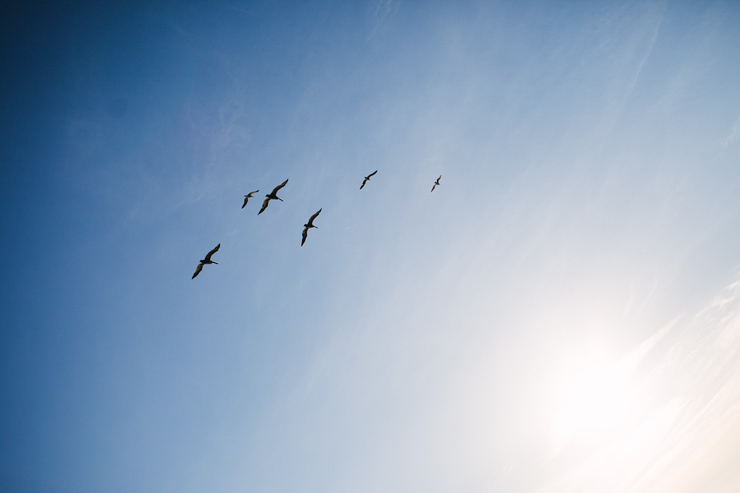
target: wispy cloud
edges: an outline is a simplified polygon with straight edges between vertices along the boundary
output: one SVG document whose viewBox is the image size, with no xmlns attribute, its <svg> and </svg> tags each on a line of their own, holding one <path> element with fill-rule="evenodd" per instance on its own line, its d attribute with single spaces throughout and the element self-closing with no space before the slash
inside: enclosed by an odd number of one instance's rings
<svg viewBox="0 0 740 493">
<path fill-rule="evenodd" d="M 680 321 L 681 317 L 679 316 L 674 319 L 654 334 L 649 337 L 637 346 L 631 351 L 620 361 L 619 365 L 624 367 L 625 371 L 630 372 L 636 369 L 638 365 L 642 362 L 649 352 L 662 340 L 663 340 L 670 331 Z"/>
<path fill-rule="evenodd" d="M 625 101 L 630 97 L 636 85 L 645 64 L 649 58 L 652 52 L 659 34 L 663 20 L 665 11 L 666 2 L 663 2 L 660 8 L 651 38 L 640 62 L 637 67 L 632 80 L 628 87 L 624 100 Z"/>
<path fill-rule="evenodd" d="M 379 0 L 375 5 L 375 7 L 372 12 L 371 21 L 371 26 L 368 38 L 370 40 L 381 32 L 385 27 L 388 21 L 398 10 L 400 4 L 400 0 Z"/>
<path fill-rule="evenodd" d="M 728 134 L 722 139 L 721 144 L 722 147 L 725 148 L 732 146 L 736 142 L 737 142 L 740 137 L 740 117 L 738 117 L 734 123 Z"/>
<path fill-rule="evenodd" d="M 666 1 L 643 9 L 630 8 L 625 11 L 619 8 L 617 16 L 609 21 L 621 26 L 623 22 L 631 27 L 620 35 L 619 42 L 612 45 L 618 47 L 609 56 L 615 57 L 613 77 L 607 88 L 612 95 L 607 102 L 603 122 L 603 139 L 608 138 L 614 130 L 623 114 L 625 108 L 639 82 L 643 70 L 651 56 L 660 33 L 666 9 Z"/>
</svg>

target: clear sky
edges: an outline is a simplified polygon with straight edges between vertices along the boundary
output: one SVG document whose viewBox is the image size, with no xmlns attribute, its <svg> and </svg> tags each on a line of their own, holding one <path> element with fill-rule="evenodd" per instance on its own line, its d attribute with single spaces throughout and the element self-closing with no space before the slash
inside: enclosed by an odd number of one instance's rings
<svg viewBox="0 0 740 493">
<path fill-rule="evenodd" d="M 336 1 L 290 2 L 222 0 L 211 2 L 18 2 L 0 7 L 0 163 L 2 276 L 0 346 L 0 490 L 10 492 L 606 492 L 740 492 L 740 3 L 734 1 L 587 2 L 511 1 Z M 256 215 L 265 195 L 286 179 L 290 180 L 262 215 Z M 220 249 L 196 279 L 190 279 L 199 261 L 219 243 Z M 321 207 L 305 245 L 300 246 L 302 226 Z M 242 210 L 244 194 L 260 189 Z M 364 175 L 379 171 L 360 191 Z"/>
</svg>

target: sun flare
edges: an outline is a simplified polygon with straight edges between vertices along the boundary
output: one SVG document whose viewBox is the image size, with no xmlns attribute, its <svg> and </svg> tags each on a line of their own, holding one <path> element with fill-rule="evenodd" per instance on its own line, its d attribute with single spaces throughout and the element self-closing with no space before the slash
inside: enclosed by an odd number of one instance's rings
<svg viewBox="0 0 740 493">
<path fill-rule="evenodd" d="M 634 395 L 629 383 L 629 368 L 622 364 L 607 365 L 600 361 L 592 360 L 578 369 L 565 387 L 552 427 L 553 453 L 557 453 L 572 439 L 576 437 L 591 440 L 608 440 L 623 431 L 634 415 L 635 407 Z"/>
</svg>

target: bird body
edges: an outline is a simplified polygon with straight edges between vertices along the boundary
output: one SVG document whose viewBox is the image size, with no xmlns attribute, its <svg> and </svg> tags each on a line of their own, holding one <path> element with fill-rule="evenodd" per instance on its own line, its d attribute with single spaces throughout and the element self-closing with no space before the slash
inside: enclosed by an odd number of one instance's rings
<svg viewBox="0 0 740 493">
<path fill-rule="evenodd" d="M 211 260 L 211 256 L 220 249 L 220 242 L 215 248 L 208 253 L 204 259 L 200 261 L 192 278 L 193 279 L 200 273 L 202 269 L 205 264 L 219 264 Z"/>
<path fill-rule="evenodd" d="M 274 188 L 271 193 L 265 195 L 265 199 L 259 212 L 258 211 L 258 215 L 262 213 L 266 209 L 268 205 L 270 200 L 276 199 L 282 201 L 282 199 L 277 196 L 277 192 L 283 187 L 287 184 L 288 180 L 287 178 L 283 183 Z"/>
<path fill-rule="evenodd" d="M 250 192 L 249 194 L 244 196 L 244 202 L 241 208 L 243 209 L 247 204 L 249 199 L 252 198 L 253 194 L 259 192 L 259 190 L 255 190 L 257 191 Z"/>
<path fill-rule="evenodd" d="M 366 182 L 370 181 L 370 178 L 376 174 L 378 170 L 377 170 L 365 177 L 361 185 L 360 190 L 365 186 Z"/>
<path fill-rule="evenodd" d="M 431 190 L 432 193 L 436 187 L 436 186 L 440 185 L 440 182 L 439 182 L 442 176 L 441 174 L 436 181 L 435 181 L 433 186 Z"/>
<path fill-rule="evenodd" d="M 321 208 L 321 209 L 311 216 L 308 222 L 309 223 L 304 224 L 304 228 L 302 234 L 302 239 L 301 245 L 302 247 L 307 238 L 308 230 L 312 228 L 317 228 L 317 226 L 314 226 L 313 223 L 314 219 L 320 214 L 323 208 Z"/>
</svg>

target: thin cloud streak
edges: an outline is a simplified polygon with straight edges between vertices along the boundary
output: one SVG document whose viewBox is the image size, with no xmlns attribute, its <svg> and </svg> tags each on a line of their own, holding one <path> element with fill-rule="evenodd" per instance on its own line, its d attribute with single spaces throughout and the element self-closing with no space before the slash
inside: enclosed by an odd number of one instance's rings
<svg viewBox="0 0 740 493">
<path fill-rule="evenodd" d="M 727 136 L 723 138 L 720 145 L 724 148 L 732 146 L 740 137 L 740 117 L 738 117 L 729 132 Z"/>
<path fill-rule="evenodd" d="M 654 32 L 647 48 L 638 66 L 631 83 L 628 88 L 623 100 L 622 107 L 624 106 L 634 90 L 641 73 L 645 64 L 649 58 L 652 52 L 659 34 L 660 30 L 665 14 L 665 10 L 668 2 L 665 0 L 660 8 L 659 16 L 655 24 Z"/>
<path fill-rule="evenodd" d="M 385 28 L 388 21 L 397 13 L 401 0 L 379 0 L 376 4 L 371 16 L 371 27 L 367 39 L 369 41 L 381 33 Z"/>
</svg>

